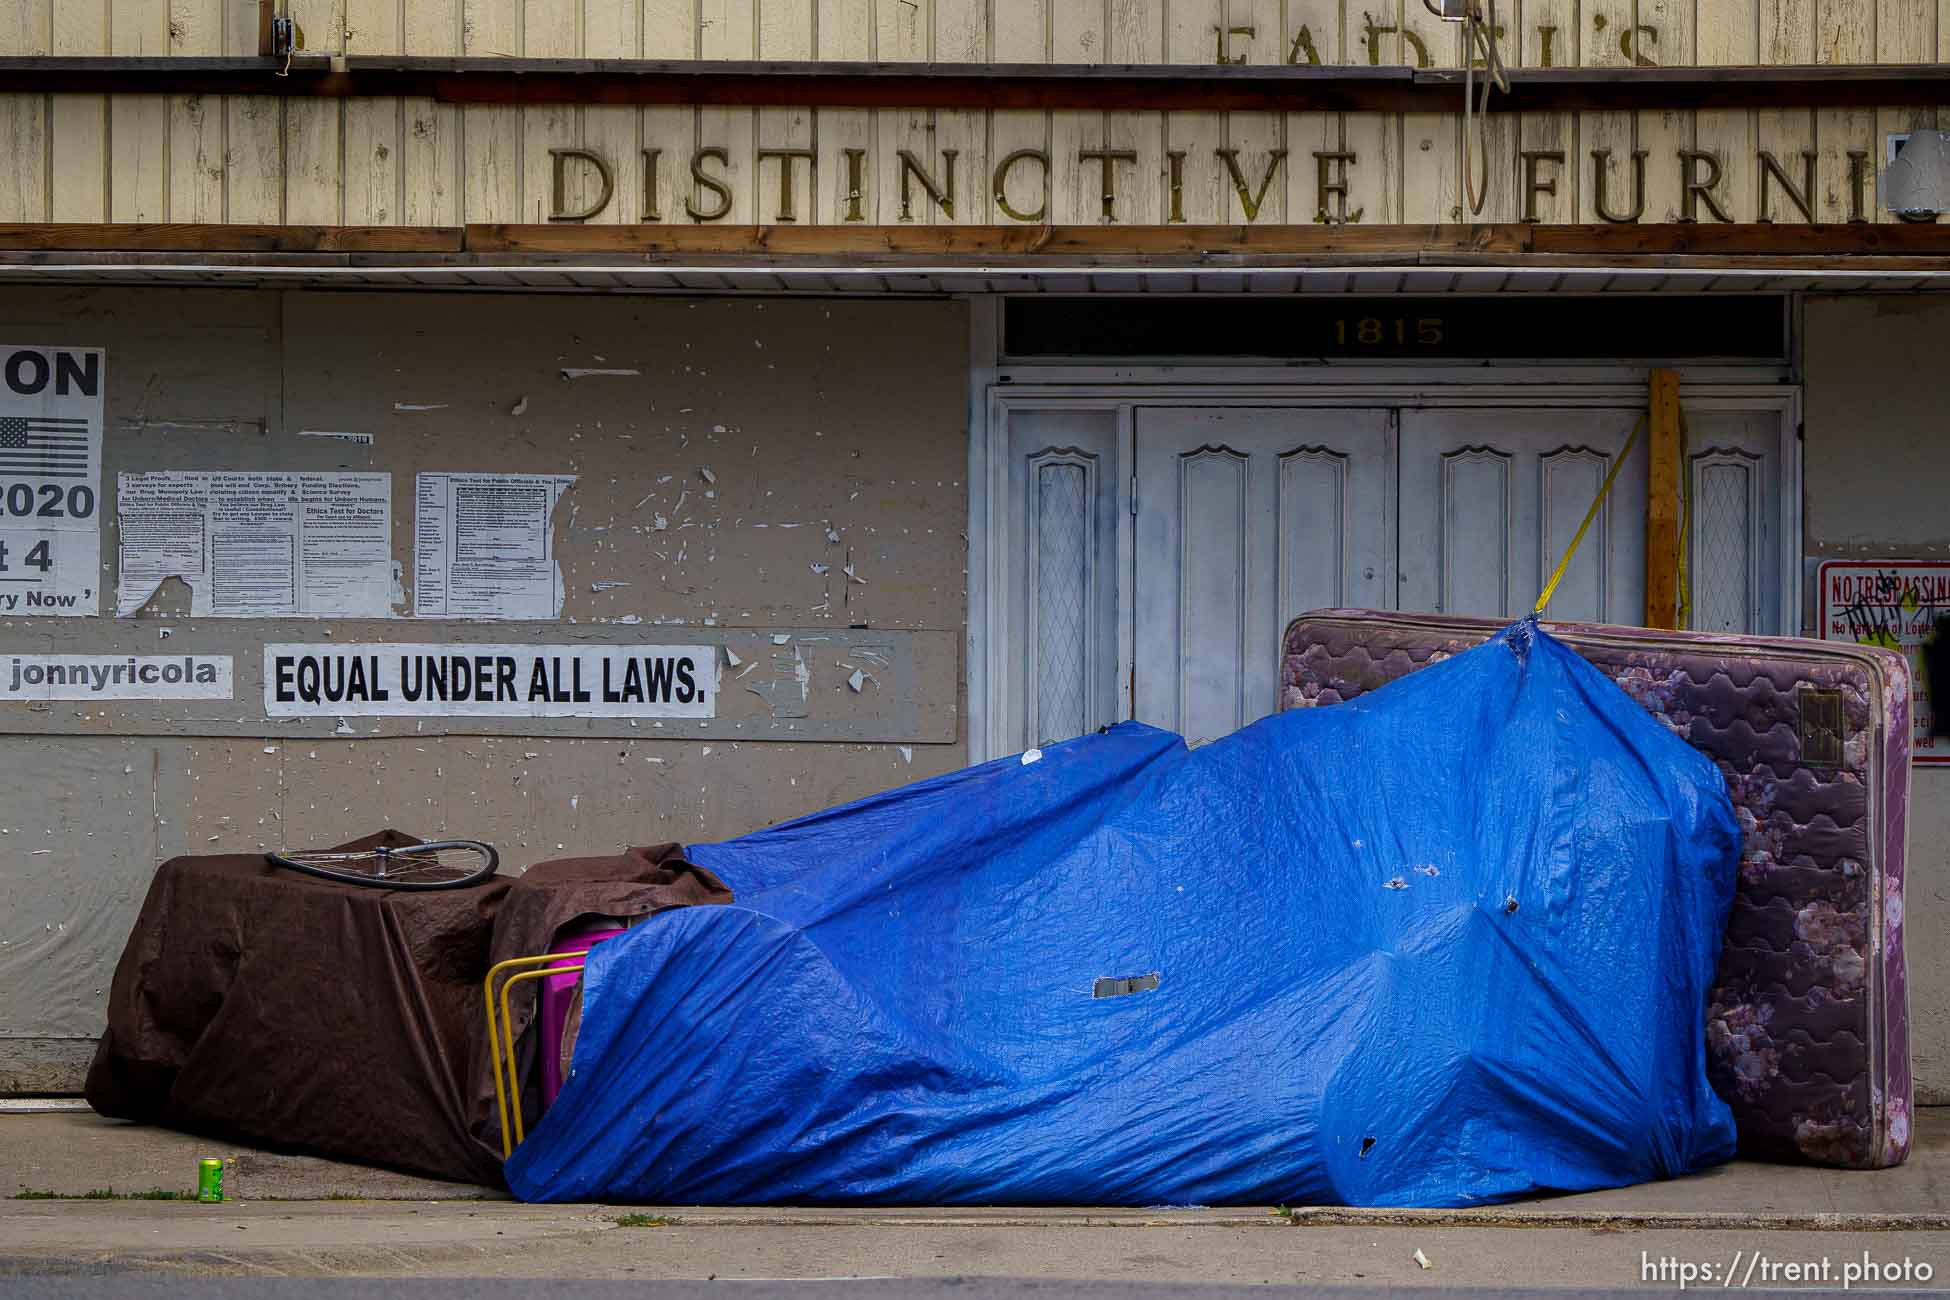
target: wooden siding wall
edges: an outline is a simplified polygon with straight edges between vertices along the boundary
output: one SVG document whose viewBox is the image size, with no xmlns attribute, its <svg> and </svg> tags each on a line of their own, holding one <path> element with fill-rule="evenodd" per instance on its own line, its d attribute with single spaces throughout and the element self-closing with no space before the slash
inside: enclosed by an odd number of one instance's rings
<svg viewBox="0 0 1950 1300">
<path fill-rule="evenodd" d="M 1323 218 L 1381 224 L 1460 221 L 1461 114 L 1007 111 L 448 105 L 422 100 L 0 94 L 0 221 L 399 224 L 535 221 L 549 216 L 553 147 L 587 147 L 614 162 L 615 196 L 594 221 L 688 221 L 721 205 L 690 173 L 698 149 L 724 149 L 702 166 L 730 192 L 719 221 L 738 224 L 780 221 L 782 161 L 760 150 L 809 149 L 814 158 L 792 162 L 792 220 L 821 223 L 1005 223 L 1043 209 L 1041 164 L 1025 158 L 1008 171 L 1008 209 L 993 194 L 994 166 L 1019 149 L 1050 158 L 1047 218 L 1058 223 L 1309 223 Z M 1131 63 L 1294 62 L 1458 65 L 1461 38 L 1415 0 L 282 0 L 312 52 L 530 57 Z M 1633 150 L 1647 151 L 1643 221 L 1685 217 L 1681 150 L 1709 153 L 1724 173 L 1715 193 L 1733 220 L 1804 219 L 1778 182 L 1766 184 L 1757 154 L 1767 150 L 1799 185 L 1804 151 L 1816 154 L 1815 219 L 1842 222 L 1852 216 L 1851 152 L 1880 167 L 1887 132 L 1950 123 L 1946 109 L 1560 113 L 1491 118 L 1488 222 L 1526 217 L 1524 152 L 1562 152 L 1565 163 L 1538 162 L 1535 217 L 1547 222 L 1601 221 L 1592 151 L 1609 150 L 1608 210 L 1631 210 Z M 1503 56 L 1512 65 L 1910 63 L 1950 59 L 1950 0 L 1502 0 Z M 238 0 L 6 0 L 0 7 L 0 54 L 217 55 L 256 52 L 256 7 Z M 1354 153 L 1344 195 L 1322 212 L 1318 153 Z M 909 175 L 905 218 L 899 150 L 909 150 L 956 199 L 948 213 Z M 570 207 L 596 197 L 594 170 L 575 162 L 566 169 Z M 1106 215 L 1101 162 L 1079 154 L 1132 151 L 1137 161 L 1112 163 L 1116 199 Z M 848 150 L 860 151 L 861 194 L 853 196 Z M 1885 221 L 1870 172 L 1864 209 Z M 662 150 L 648 182 L 642 150 Z"/>
</svg>

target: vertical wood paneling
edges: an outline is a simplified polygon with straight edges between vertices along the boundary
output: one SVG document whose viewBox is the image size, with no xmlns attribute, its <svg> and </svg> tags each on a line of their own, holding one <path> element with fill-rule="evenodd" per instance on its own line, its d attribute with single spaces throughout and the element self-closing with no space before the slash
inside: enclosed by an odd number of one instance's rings
<svg viewBox="0 0 1950 1300">
<path fill-rule="evenodd" d="M 1229 208 L 1227 188 L 1214 151 L 1224 144 L 1224 126 L 1221 114 L 1202 112 L 1173 112 L 1165 114 L 1164 135 L 1167 152 L 1182 155 L 1180 186 L 1173 215 L 1193 224 L 1222 223 Z M 1170 63 L 1212 63 L 1216 58 L 1219 29 L 1225 18 L 1224 0 L 1169 0 L 1165 10 L 1165 60 Z M 1173 204 L 1173 195 L 1167 194 L 1167 207 Z"/>
<path fill-rule="evenodd" d="M 1059 223 L 1099 224 L 1105 221 L 1101 162 L 1081 159 L 1081 152 L 1110 150 L 1105 131 L 1105 113 L 1100 110 L 1056 110 L 1049 114 L 1053 220 Z M 1056 0 L 1050 15 L 1050 59 L 1056 63 L 1093 62 L 1093 50 L 1099 57 L 1106 43 L 1104 25 L 1106 14 L 1102 0 Z M 1133 169 L 1127 165 L 1113 166 L 1113 194 L 1124 187 Z M 1128 207 L 1119 215 L 1114 201 L 1112 220 L 1130 220 Z"/>
<path fill-rule="evenodd" d="M 1676 161 L 1679 151 L 1694 147 L 1694 115 L 1688 111 L 1665 110 L 1636 113 L 1636 148 L 1646 153 L 1643 221 L 1660 223 L 1677 221 L 1681 213 L 1682 185 Z M 1663 66 L 1690 66 L 1698 55 L 1694 0 L 1638 0 L 1638 32 L 1631 47 L 1636 57 Z M 1636 203 L 1628 157 L 1616 157 L 1609 203 L 1615 212 L 1628 212 Z M 1711 20 L 1717 22 L 1723 16 L 1715 8 Z M 1587 148 L 1585 167 L 1590 168 Z"/>
<path fill-rule="evenodd" d="M 989 0 L 995 59 L 997 63 L 1047 63 L 1052 0 Z"/>
<path fill-rule="evenodd" d="M 520 221 L 549 221 L 553 211 L 553 160 L 549 149 L 580 146 L 580 112 L 574 104 L 528 104 L 521 109 L 523 207 Z M 524 58 L 576 58 L 580 51 L 580 0 L 521 0 L 521 47 Z M 570 163 L 565 166 L 565 193 L 571 211 L 583 204 L 585 189 L 594 185 L 582 165 Z"/>
<path fill-rule="evenodd" d="M 1706 110 L 1695 115 L 1695 148 L 1719 161 L 1723 176 L 1714 191 L 1723 209 L 1736 218 L 1754 211 L 1758 169 L 1755 113 L 1748 110 Z M 1702 65 L 1751 65 L 1759 62 L 1759 23 L 1758 0 L 1714 0 L 1713 21 L 1702 25 L 1697 36 L 1698 61 Z M 1703 223 L 1717 220 L 1703 200 L 1697 205 L 1696 218 Z"/>
<path fill-rule="evenodd" d="M 219 97 L 172 96 L 169 109 L 169 151 L 170 161 L 168 215 L 170 221 L 193 223 L 220 223 L 223 219 L 225 140 L 224 108 Z M 169 0 L 169 52 L 174 55 L 220 55 L 223 51 L 223 0 Z"/>
<path fill-rule="evenodd" d="M 1370 224 L 1399 222 L 1402 218 L 1401 182 L 1403 174 L 1401 117 L 1397 114 L 1352 113 L 1345 116 L 1342 147 L 1357 158 L 1347 169 L 1347 209 L 1351 222 L 1359 212 L 1359 221 Z M 1346 44 L 1350 63 L 1373 65 L 1400 65 L 1406 61 L 1406 45 L 1401 36 L 1402 0 L 1378 0 L 1371 11 L 1363 2 L 1357 22 L 1356 5 L 1350 0 L 1346 12 Z"/>
<path fill-rule="evenodd" d="M 394 99 L 351 99 L 343 102 L 342 151 L 344 174 L 343 220 L 351 224 L 391 225 L 405 220 L 401 210 L 408 185 L 403 173 L 406 166 L 402 105 Z M 383 0 L 345 0 L 343 49 L 348 54 L 373 55 L 402 53 L 403 43 L 400 6 Z"/>
<path fill-rule="evenodd" d="M 370 101 L 297 98 L 286 101 L 283 128 L 284 156 L 283 203 L 286 220 L 301 224 L 335 224 L 344 220 L 343 129 L 345 119 Z M 397 22 L 400 6 L 381 0 L 290 0 L 286 12 L 296 23 L 307 52 L 343 52 L 349 44 L 368 40 L 375 29 Z M 396 43 L 384 48 L 396 52 Z"/>
<path fill-rule="evenodd" d="M 1402 186 L 1404 219 L 1414 223 L 1450 224 L 1468 220 L 1461 169 L 1462 123 L 1459 98 L 1454 112 L 1435 114 L 1404 114 L 1402 124 L 1404 176 Z M 1406 0 L 1402 7 L 1405 55 L 1415 65 L 1453 68 L 1461 65 L 1461 25 L 1443 22 L 1429 13 L 1419 0 Z"/>
<path fill-rule="evenodd" d="M 461 169 L 462 218 L 463 222 L 532 220 L 532 209 L 525 200 L 523 169 L 523 125 L 519 108 L 469 105 L 462 108 L 464 157 Z M 467 57 L 520 57 L 522 53 L 520 0 L 462 0 L 462 54 Z"/>
<path fill-rule="evenodd" d="M 813 162 L 801 159 L 770 159 L 759 164 L 758 218 L 761 222 L 790 221 L 803 224 L 812 221 L 816 181 Z M 780 0 L 760 5 L 757 55 L 764 60 L 807 60 L 814 57 L 814 0 Z M 817 143 L 814 111 L 808 108 L 758 109 L 758 144 L 761 149 L 814 150 Z M 790 178 L 790 200 L 782 188 Z"/>
<path fill-rule="evenodd" d="M 1342 148 L 1342 115 L 1338 113 L 1300 112 L 1288 113 L 1285 128 L 1289 154 L 1285 170 L 1287 220 L 1295 225 L 1341 220 L 1345 214 L 1338 200 L 1331 203 L 1331 212 L 1322 208 L 1316 153 L 1336 153 Z M 1348 62 L 1344 40 L 1343 0 L 1288 0 L 1284 41 L 1287 61 L 1303 65 L 1331 66 Z M 1338 180 L 1337 166 L 1329 173 Z"/>
<path fill-rule="evenodd" d="M 1608 151 L 1611 164 L 1607 198 L 1614 211 L 1626 206 L 1625 197 L 1630 191 L 1629 159 L 1638 142 L 1634 114 L 1630 112 L 1582 112 L 1577 115 L 1576 143 L 1562 171 L 1576 187 L 1575 220 L 1582 223 L 1598 222 L 1593 166 L 1593 151 Z M 1628 45 L 1636 22 L 1636 0 L 1583 0 L 1578 7 L 1581 24 L 1578 60 L 1581 66 L 1622 67 L 1629 63 Z"/>
<path fill-rule="evenodd" d="M 400 219 L 407 224 L 450 225 L 462 220 L 461 198 L 463 141 L 460 111 L 455 106 L 435 103 L 432 99 L 408 99 L 402 103 L 402 183 L 404 198 Z M 462 51 L 462 0 L 410 0 L 402 5 L 401 48 L 409 55 L 459 55 Z"/>
<path fill-rule="evenodd" d="M 1050 61 L 1052 7 L 1066 0 L 990 0 L 994 58 L 1000 63 L 1044 63 Z M 1050 116 L 1040 111 L 999 110 L 990 115 L 988 141 L 990 175 L 981 184 L 981 208 L 994 222 L 1007 223 L 1014 220 L 996 203 L 992 173 L 1008 157 L 1023 150 L 1049 151 L 1051 131 Z M 1007 199 L 1014 212 L 1028 216 L 1042 210 L 1055 186 L 1055 178 L 1031 158 L 1011 167 L 1006 177 Z M 1130 0 L 1126 8 L 1143 7 L 1147 0 Z"/>
<path fill-rule="evenodd" d="M 457 56 L 463 52 L 462 26 L 463 22 L 462 0 L 406 0 L 401 6 L 403 23 L 401 31 L 402 47 L 407 54 Z"/>
<path fill-rule="evenodd" d="M 109 219 L 118 222 L 158 222 L 167 220 L 170 163 L 168 114 L 158 111 L 158 101 L 150 97 L 115 97 L 109 111 L 110 142 Z M 154 0 L 112 0 L 110 37 L 112 55 L 156 57 L 169 49 L 168 10 Z"/>
<path fill-rule="evenodd" d="M 989 190 L 989 137 L 987 115 L 985 111 L 939 109 L 932 114 L 937 152 L 954 149 L 961 182 L 953 218 L 936 215 L 937 220 L 963 224 L 984 224 L 991 220 Z M 986 0 L 934 0 L 932 59 L 940 63 L 983 62 L 989 61 L 989 18 Z M 1089 12 L 1100 8 L 1102 0 L 1088 0 L 1079 7 Z M 1102 42 L 1099 30 L 1092 61 L 1101 58 Z"/>
<path fill-rule="evenodd" d="M 877 190 L 863 176 L 859 190 L 855 193 L 848 150 L 870 160 L 874 153 L 874 118 L 870 110 L 821 108 L 816 116 L 817 182 L 814 219 L 824 224 L 843 224 L 857 211 L 865 224 L 878 222 Z M 873 57 L 873 17 L 872 0 L 816 0 L 815 57 L 824 60 L 864 60 Z"/>
<path fill-rule="evenodd" d="M 1813 0 L 1760 0 L 1759 58 L 1762 63 L 1775 66 L 1807 65 L 1815 62 L 1815 21 Z M 1818 151 L 1816 113 L 1805 109 L 1763 110 L 1756 115 L 1756 147 L 1772 154 L 1798 186 L 1805 173 L 1805 154 Z M 1757 181 L 1757 189 L 1766 188 L 1769 194 L 1773 221 L 1794 224 L 1807 219 L 1779 185 L 1763 174 Z M 1811 209 L 1819 216 L 1823 182 L 1819 177 L 1807 198 Z"/>
<path fill-rule="evenodd" d="M 1817 214 L 1825 221 L 1850 221 L 1858 199 L 1850 179 L 1851 153 L 1861 154 L 1865 169 L 1859 202 L 1865 219 L 1873 220 L 1878 206 L 1874 182 L 1881 154 L 1875 136 L 1875 113 L 1871 110 L 1821 110 L 1816 113 L 1816 131 L 1822 201 Z M 1825 64 L 1869 63 L 1875 55 L 1874 10 L 1863 0 L 1815 0 L 1815 62 Z"/>
<path fill-rule="evenodd" d="M 1108 0 L 1108 56 L 1110 63 L 1155 64 L 1163 61 L 1164 39 L 1164 0 Z M 998 40 L 1002 24 L 1002 5 L 1020 0 L 990 0 L 995 8 Z"/>
<path fill-rule="evenodd" d="M 951 170 L 955 170 L 957 199 L 962 203 L 962 183 L 966 181 L 959 158 L 947 163 L 939 154 L 932 115 L 928 110 L 894 109 L 874 112 L 875 148 L 869 158 L 868 183 L 878 191 L 878 205 L 883 223 L 922 225 L 948 221 L 917 180 L 909 179 L 907 215 L 904 223 L 901 202 L 902 170 L 898 164 L 898 151 L 907 149 L 944 188 Z M 874 58 L 884 62 L 926 62 L 932 50 L 931 7 L 919 0 L 873 0 Z"/>
<path fill-rule="evenodd" d="M 1579 210 L 1580 178 L 1587 174 L 1588 149 L 1580 147 L 1577 115 L 1569 113 L 1525 114 L 1520 127 L 1521 152 L 1561 154 L 1563 164 L 1540 163 L 1536 169 L 1540 180 L 1555 179 L 1555 192 L 1531 197 L 1527 169 L 1519 156 L 1514 183 L 1515 210 L 1519 218 L 1531 212 L 1543 223 L 1575 221 Z M 1582 27 L 1575 0 L 1523 0 L 1522 64 L 1531 67 L 1562 67 L 1579 65 Z"/>
<path fill-rule="evenodd" d="M 63 95 L 0 98 L 0 215 L 12 220 L 368 223 L 546 219 L 552 186 L 551 146 L 592 147 L 614 166 L 615 192 L 600 221 L 685 220 L 684 200 L 717 201 L 688 172 L 698 145 L 726 148 L 706 169 L 734 191 L 726 223 L 781 220 L 781 162 L 757 163 L 759 149 L 814 149 L 817 161 L 792 163 L 791 220 L 843 223 L 853 210 L 846 150 L 862 150 L 864 185 L 857 212 L 868 223 L 898 222 L 903 148 L 943 182 L 953 167 L 957 208 L 948 216 L 910 180 L 914 223 L 1008 221 L 992 198 L 991 171 L 1003 156 L 1028 148 L 1050 155 L 1051 220 L 1103 221 L 1103 170 L 1078 152 L 1105 148 L 1138 156 L 1114 167 L 1117 222 L 1246 222 L 1248 207 L 1220 150 L 1232 150 L 1249 198 L 1273 175 L 1253 221 L 1311 223 L 1321 217 L 1315 151 L 1351 150 L 1349 207 L 1365 222 L 1514 221 L 1525 208 L 1521 150 L 1562 152 L 1541 170 L 1558 188 L 1536 202 L 1544 222 L 1598 221 L 1592 150 L 1609 150 L 1608 209 L 1621 216 L 1635 207 L 1633 151 L 1646 153 L 1643 222 L 1677 221 L 1683 213 L 1681 150 L 1700 148 L 1720 165 L 1714 197 L 1738 221 L 1759 216 L 1763 149 L 1800 185 L 1807 151 L 1818 155 L 1814 210 L 1821 221 L 1847 221 L 1853 209 L 1849 154 L 1866 155 L 1862 213 L 1886 221 L 1875 192 L 1888 134 L 1950 120 L 1950 110 L 1797 110 L 1490 115 L 1490 203 L 1479 217 L 1464 209 L 1461 114 L 1261 114 L 615 107 L 577 104 L 455 109 L 425 101 L 254 96 L 137 99 Z M 1241 62 L 1455 66 L 1464 55 L 1461 28 L 1435 20 L 1417 0 L 637 0 L 282 0 L 313 52 L 549 57 L 1211 64 L 1222 56 Z M 1503 48 L 1513 65 L 1916 63 L 1950 59 L 1950 0 L 1502 0 Z M 241 0 L 17 0 L 0 8 L 0 49 L 12 52 L 211 55 L 255 50 L 255 11 Z M 1026 160 L 1011 172 L 1011 204 L 1033 212 L 1046 183 L 1039 161 Z M 1768 182 L 1768 215 L 1780 223 L 1803 217 L 1778 180 Z M 568 171 L 571 206 L 596 196 L 596 173 L 573 162 Z M 644 144 L 662 149 L 654 195 L 642 193 Z M 1177 209 L 1169 189 L 1172 152 L 1182 154 Z"/>
<path fill-rule="evenodd" d="M 223 97 L 224 147 L 218 164 L 223 174 L 223 220 L 239 223 L 273 224 L 282 220 L 284 181 L 284 102 L 282 97 L 245 95 Z M 256 55 L 258 47 L 258 16 L 255 7 L 224 0 L 218 11 L 221 28 L 221 53 L 232 56 Z"/>
<path fill-rule="evenodd" d="M 106 219 L 108 190 L 107 161 L 108 139 L 107 98 L 99 95 L 51 95 L 48 100 L 50 174 L 49 217 L 60 222 L 98 222 Z M 52 8 L 51 53 L 70 56 L 98 56 L 108 53 L 109 9 L 107 0 L 66 0 Z"/>
<path fill-rule="evenodd" d="M 610 162 L 615 188 L 610 201 L 594 220 L 605 224 L 634 223 L 643 219 L 643 171 L 640 157 L 642 122 L 640 110 L 629 106 L 592 104 L 581 107 L 581 143 Z M 584 0 L 581 56 L 594 59 L 631 59 L 643 57 L 642 8 L 638 0 Z M 599 197 L 599 180 L 588 168 L 576 167 L 580 195 L 585 203 Z"/>
<path fill-rule="evenodd" d="M 696 135 L 696 110 L 678 105 L 645 108 L 639 113 L 645 145 L 662 150 L 653 178 L 639 177 L 641 215 L 637 219 L 679 223 L 687 222 L 683 204 L 693 191 L 689 173 L 689 154 Z M 698 57 L 698 25 L 695 0 L 641 0 L 640 17 L 644 57 L 654 59 L 693 59 Z M 640 154 L 634 163 L 639 169 L 645 164 Z"/>
<path fill-rule="evenodd" d="M 1108 115 L 1106 134 L 1109 148 L 1136 153 L 1138 160 L 1119 189 L 1129 197 L 1120 201 L 1120 221 L 1162 225 L 1167 219 L 1165 156 L 1165 115 L 1159 110 Z M 1163 56 L 1163 0 L 1109 0 L 1105 7 L 1105 48 L 1108 61 L 1115 63 L 1155 63 Z"/>
<path fill-rule="evenodd" d="M 46 221 L 49 198 L 47 186 L 48 156 L 47 96 L 41 95 L 0 94 L 0 221 Z M 47 5 L 17 2 L 0 8 L 0 55 L 48 54 L 52 39 Z"/>
<path fill-rule="evenodd" d="M 1888 64 L 1929 63 L 1935 60 L 1938 0 L 1875 0 L 1875 62 Z"/>
<path fill-rule="evenodd" d="M 284 162 L 284 100 L 280 97 L 253 95 L 226 96 L 226 151 L 219 164 L 224 180 L 224 220 L 243 224 L 277 224 L 283 220 Z"/>
<path fill-rule="evenodd" d="M 1228 114 L 1224 126 L 1225 147 L 1236 152 L 1237 178 L 1223 159 L 1215 157 L 1208 162 L 1219 174 L 1225 197 L 1225 220 L 1232 223 L 1279 224 L 1287 222 L 1288 169 L 1293 165 L 1286 137 L 1286 116 L 1279 113 L 1237 112 Z M 1285 58 L 1284 0 L 1227 0 L 1225 20 L 1232 33 L 1228 41 L 1230 57 L 1254 64 L 1276 64 Z"/>
<path fill-rule="evenodd" d="M 348 39 L 370 42 L 369 28 L 377 24 L 397 24 L 400 6 L 387 0 L 287 0 L 282 9 L 297 25 L 303 49 L 308 54 L 335 54 L 348 52 Z M 250 52 L 255 52 L 255 15 L 240 3 L 239 36 L 246 21 L 251 28 Z"/>
</svg>

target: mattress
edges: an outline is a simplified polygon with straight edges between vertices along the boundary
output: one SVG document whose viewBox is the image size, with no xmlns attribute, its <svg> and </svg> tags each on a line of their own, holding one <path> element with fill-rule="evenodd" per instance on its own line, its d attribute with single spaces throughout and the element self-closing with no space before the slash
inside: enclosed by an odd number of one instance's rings
<svg viewBox="0 0 1950 1300">
<path fill-rule="evenodd" d="M 1717 761 L 1745 835 L 1740 876 L 1723 953 L 1706 1011 L 1709 1078 L 1733 1108 L 1744 1153 L 1852 1168 L 1893 1167 L 1908 1155 L 1912 1098 L 1903 942 L 1903 878 L 1911 735 L 1909 669 L 1901 654 L 1854 644 L 1550 623 L 1545 627 L 1605 672 L 1662 723 Z M 1331 609 L 1304 614 L 1287 627 L 1282 643 L 1281 708 L 1312 707 L 1344 702 L 1484 640 L 1502 627 L 1501 621 Z"/>
</svg>

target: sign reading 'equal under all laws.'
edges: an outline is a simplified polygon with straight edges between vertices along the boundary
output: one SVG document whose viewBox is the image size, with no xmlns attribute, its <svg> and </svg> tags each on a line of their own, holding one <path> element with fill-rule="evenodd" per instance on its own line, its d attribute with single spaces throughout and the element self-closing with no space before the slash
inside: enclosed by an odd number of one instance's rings
<svg viewBox="0 0 1950 1300">
<path fill-rule="evenodd" d="M 476 644 L 267 644 L 264 649 L 265 714 L 274 717 L 400 716 L 714 718 L 718 660 L 713 647 L 653 645 L 619 646 Z"/>
</svg>

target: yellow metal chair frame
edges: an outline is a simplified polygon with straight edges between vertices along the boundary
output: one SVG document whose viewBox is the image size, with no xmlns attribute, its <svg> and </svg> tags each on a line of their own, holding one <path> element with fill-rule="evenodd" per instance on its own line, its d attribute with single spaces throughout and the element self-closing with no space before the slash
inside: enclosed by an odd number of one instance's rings
<svg viewBox="0 0 1950 1300">
<path fill-rule="evenodd" d="M 509 994 L 514 984 L 566 973 L 581 972 L 584 968 L 579 959 L 587 956 L 588 949 L 513 958 L 492 965 L 483 984 L 490 1059 L 499 1116 L 504 1161 L 525 1138 Z M 506 972 L 512 972 L 500 983 L 498 999 L 499 1028 L 497 1032 L 496 979 Z M 554 965 L 561 961 L 575 964 Z"/>
</svg>

